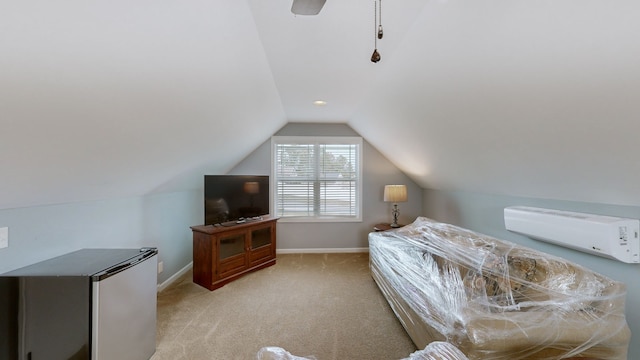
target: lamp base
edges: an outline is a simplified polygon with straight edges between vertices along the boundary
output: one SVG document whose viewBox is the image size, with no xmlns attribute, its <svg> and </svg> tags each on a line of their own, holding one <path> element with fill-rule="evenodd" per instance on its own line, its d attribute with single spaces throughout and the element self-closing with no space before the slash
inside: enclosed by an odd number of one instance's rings
<svg viewBox="0 0 640 360">
<path fill-rule="evenodd" d="M 393 217 L 393 221 L 390 225 L 390 227 L 395 228 L 402 227 L 397 223 L 399 214 L 398 205 L 396 204 L 395 203 L 392 212 Z"/>
</svg>

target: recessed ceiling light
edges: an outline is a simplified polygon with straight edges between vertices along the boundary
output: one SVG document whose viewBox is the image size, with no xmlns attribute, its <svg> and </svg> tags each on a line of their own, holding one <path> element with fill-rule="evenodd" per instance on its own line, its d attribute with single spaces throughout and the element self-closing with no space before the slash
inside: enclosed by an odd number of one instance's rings
<svg viewBox="0 0 640 360">
<path fill-rule="evenodd" d="M 319 106 L 323 106 L 327 104 L 327 102 L 323 100 L 317 100 L 313 102 L 314 105 Z"/>
</svg>

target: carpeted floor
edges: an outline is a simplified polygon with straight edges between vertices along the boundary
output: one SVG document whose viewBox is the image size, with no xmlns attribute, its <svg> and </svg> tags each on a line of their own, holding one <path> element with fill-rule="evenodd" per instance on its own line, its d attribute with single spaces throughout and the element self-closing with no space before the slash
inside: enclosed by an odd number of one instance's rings
<svg viewBox="0 0 640 360">
<path fill-rule="evenodd" d="M 416 349 L 370 276 L 367 253 L 349 254 L 296 254 L 278 255 L 276 265 L 247 275 L 212 292 L 192 283 L 190 272 L 158 295 L 157 352 L 150 360 L 203 359 L 255 359 L 260 348 L 267 346 L 279 346 L 298 356 L 313 356 L 319 360 L 366 359 L 394 360 L 406 357 Z"/>
</svg>

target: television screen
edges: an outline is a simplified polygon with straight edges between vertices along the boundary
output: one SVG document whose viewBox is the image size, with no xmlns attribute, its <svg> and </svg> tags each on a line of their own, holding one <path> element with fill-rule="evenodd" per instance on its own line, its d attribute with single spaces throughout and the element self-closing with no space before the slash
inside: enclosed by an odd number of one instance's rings
<svg viewBox="0 0 640 360">
<path fill-rule="evenodd" d="M 205 225 L 221 223 L 228 221 L 233 221 L 243 218 L 250 218 L 269 214 L 269 176 L 263 175 L 205 175 L 204 179 Z"/>
</svg>

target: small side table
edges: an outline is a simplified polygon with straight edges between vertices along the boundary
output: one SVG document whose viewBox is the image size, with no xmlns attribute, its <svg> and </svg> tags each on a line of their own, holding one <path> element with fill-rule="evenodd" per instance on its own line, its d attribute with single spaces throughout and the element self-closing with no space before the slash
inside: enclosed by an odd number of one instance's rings
<svg viewBox="0 0 640 360">
<path fill-rule="evenodd" d="M 397 229 L 403 226 L 405 225 L 400 225 L 399 227 L 395 228 L 390 226 L 390 224 L 386 223 L 379 223 L 374 226 L 374 231 L 385 231 L 395 229 Z"/>
</svg>

